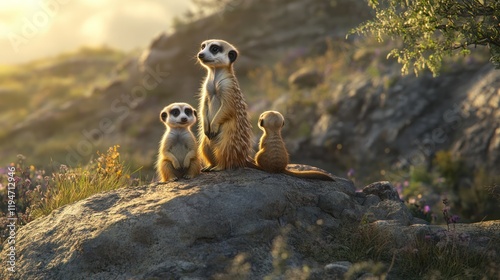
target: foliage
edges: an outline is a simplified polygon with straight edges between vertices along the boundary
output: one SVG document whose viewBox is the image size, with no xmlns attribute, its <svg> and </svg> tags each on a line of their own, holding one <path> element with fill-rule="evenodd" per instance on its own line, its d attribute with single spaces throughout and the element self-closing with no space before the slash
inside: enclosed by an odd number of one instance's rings
<svg viewBox="0 0 500 280">
<path fill-rule="evenodd" d="M 98 157 L 87 166 L 78 168 L 70 168 L 62 164 L 58 171 L 52 173 L 50 177 L 45 170 L 39 170 L 35 166 L 26 164 L 26 157 L 19 155 L 17 163 L 10 164 L 16 167 L 15 179 L 16 183 L 16 212 L 18 220 L 18 225 L 25 225 L 34 219 L 48 214 L 59 207 L 81 200 L 97 193 L 118 188 L 135 183 L 136 179 L 131 179 L 131 174 L 121 159 L 118 149 L 118 145 L 109 148 L 105 154 L 98 152 Z M 6 236 L 6 214 L 7 204 L 6 185 L 7 179 L 5 170 L 3 167 L 0 171 L 0 226 L 1 242 Z"/>
<path fill-rule="evenodd" d="M 11 163 L 10 166 L 15 167 L 15 192 L 16 212 L 19 224 L 22 225 L 26 224 L 32 220 L 31 209 L 32 205 L 37 199 L 37 192 L 42 189 L 47 189 L 50 184 L 50 177 L 45 175 L 45 170 L 37 170 L 35 166 L 26 164 L 26 157 L 18 154 L 16 163 Z M 0 193 L 1 197 L 0 204 L 0 216 L 3 217 L 6 215 L 7 203 L 7 184 L 8 180 L 6 168 L 1 168 L 0 173 Z M 0 225 L 0 229 L 4 230 L 3 225 Z"/>
<path fill-rule="evenodd" d="M 118 151 L 119 146 L 117 145 L 109 148 L 106 154 L 98 153 L 98 158 L 85 167 L 71 169 L 64 165 L 61 165 L 59 172 L 54 173 L 52 177 L 54 184 L 53 188 L 48 189 L 44 192 L 40 192 L 41 199 L 35 206 L 33 210 L 33 215 L 35 218 L 49 214 L 54 210 L 62 206 L 90 197 L 91 195 L 105 191 L 112 190 L 125 186 L 130 178 L 128 171 L 124 164 L 120 159 L 120 155 Z"/>
<path fill-rule="evenodd" d="M 498 199 L 500 176 L 480 166 L 474 169 L 468 168 L 465 162 L 448 151 L 438 151 L 433 161 L 433 169 L 426 166 L 411 166 L 409 172 L 409 181 L 402 182 L 394 182 L 395 187 L 407 204 L 413 215 L 428 221 L 448 224 L 459 216 L 464 222 L 500 219 L 500 206 Z M 436 216 L 432 213 L 437 213 L 447 210 L 448 215 L 443 218 Z M 446 200 L 446 206 L 441 205 L 442 200 Z M 453 206 L 453 215 L 448 211 Z"/>
<path fill-rule="evenodd" d="M 386 279 L 386 272 L 384 264 L 380 262 L 376 263 L 370 260 L 370 261 L 359 262 L 355 264 L 348 270 L 344 276 L 344 279 L 349 280 L 364 279 L 367 273 L 372 276 L 367 279 Z"/>
<path fill-rule="evenodd" d="M 500 202 L 499 198 L 500 188 L 498 187 L 500 183 L 500 175 L 489 172 L 484 167 L 480 167 L 475 170 L 471 185 L 467 187 L 461 187 L 459 191 L 459 195 L 461 198 L 461 207 L 462 215 L 468 217 L 472 220 L 483 220 L 500 219 Z"/>
<path fill-rule="evenodd" d="M 443 57 L 458 53 L 463 55 L 471 53 L 469 47 L 479 45 L 488 46 L 491 56 L 491 62 L 500 69 L 500 31 L 498 27 L 500 23 L 500 2 L 488 0 L 374 0 L 369 0 L 369 6 L 375 10 L 375 18 L 364 23 L 354 29 L 349 33 L 368 34 L 374 34 L 380 42 L 388 36 L 393 39 L 400 38 L 403 44 L 392 50 L 389 55 L 396 58 L 403 65 L 402 71 L 405 75 L 412 67 L 416 75 L 427 67 L 435 76 L 440 72 Z"/>
<path fill-rule="evenodd" d="M 333 250 L 327 261 L 349 261 L 354 264 L 346 275 L 346 279 L 356 279 L 360 272 L 370 272 L 384 280 L 384 275 L 388 275 L 395 279 L 432 279 L 432 275 L 439 275 L 439 279 L 451 279 L 465 275 L 481 275 L 486 277 L 495 275 L 499 269 L 498 264 L 490 270 L 491 261 L 494 261 L 494 254 L 490 256 L 491 250 L 495 250 L 498 241 L 492 242 L 485 251 L 478 251 L 470 250 L 470 242 L 474 238 L 466 234 L 460 234 L 452 230 L 450 231 L 443 230 L 420 237 L 416 237 L 404 247 L 399 248 L 385 229 L 370 224 L 360 225 L 347 225 L 341 228 L 338 232 L 332 233 L 331 240 L 337 240 L 341 245 L 337 250 Z M 315 250 L 323 250 L 324 245 Z"/>
<path fill-rule="evenodd" d="M 435 166 L 436 165 L 437 170 L 442 176 L 445 180 L 452 188 L 456 189 L 456 186 L 458 186 L 460 179 L 467 176 L 468 174 L 465 164 L 463 160 L 459 158 L 454 158 L 451 152 L 447 151 L 437 151 L 434 161 Z"/>
<path fill-rule="evenodd" d="M 399 271 L 400 279 L 462 279 L 462 277 L 469 279 L 490 279 L 498 270 L 498 265 L 489 272 L 490 262 L 493 260 L 489 254 L 489 250 L 493 249 L 495 245 L 491 244 L 487 250 L 483 251 L 478 251 L 470 250 L 469 246 L 471 240 L 471 236 L 464 234 L 460 234 L 455 231 L 448 231 L 442 230 L 435 233 L 429 234 L 421 238 L 416 238 L 412 243 L 398 251 L 398 267 L 404 268 Z"/>
</svg>

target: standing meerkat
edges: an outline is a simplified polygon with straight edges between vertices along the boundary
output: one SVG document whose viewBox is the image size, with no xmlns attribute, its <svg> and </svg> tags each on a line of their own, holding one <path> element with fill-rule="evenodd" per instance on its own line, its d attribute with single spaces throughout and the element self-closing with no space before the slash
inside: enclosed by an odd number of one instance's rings
<svg viewBox="0 0 500 280">
<path fill-rule="evenodd" d="M 196 121 L 197 117 L 196 111 L 188 103 L 172 103 L 163 109 L 160 114 L 160 120 L 165 124 L 166 130 L 159 145 L 158 160 L 156 165 L 157 173 L 163 183 L 171 179 L 176 180 L 182 178 L 190 179 L 200 174 L 201 166 L 197 153 L 197 146 L 196 139 L 190 128 Z"/>
<path fill-rule="evenodd" d="M 336 181 L 329 175 L 319 171 L 297 171 L 287 170 L 286 168 L 289 162 L 289 156 L 281 135 L 281 130 L 284 125 L 284 118 L 281 113 L 274 111 L 266 111 L 260 115 L 258 126 L 264 133 L 260 139 L 259 150 L 255 156 L 255 161 L 258 167 L 263 170 L 272 173 L 282 173 L 301 178 L 325 180 L 326 181 Z"/>
<path fill-rule="evenodd" d="M 199 132 L 199 154 L 206 166 L 202 171 L 216 171 L 251 166 L 250 160 L 252 135 L 252 128 L 248 116 L 246 103 L 233 69 L 233 64 L 238 56 L 238 52 L 236 48 L 227 42 L 222 40 L 211 39 L 201 43 L 201 49 L 197 57 L 202 66 L 206 68 L 207 74 L 201 90 L 199 113 L 200 113 Z"/>
</svg>

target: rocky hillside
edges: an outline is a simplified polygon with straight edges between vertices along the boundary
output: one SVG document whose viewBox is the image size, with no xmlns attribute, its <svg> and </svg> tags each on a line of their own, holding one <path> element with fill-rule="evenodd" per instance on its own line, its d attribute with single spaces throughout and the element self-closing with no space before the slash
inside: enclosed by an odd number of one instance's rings
<svg viewBox="0 0 500 280">
<path fill-rule="evenodd" d="M 277 61 L 282 56 L 296 51 L 306 56 L 324 47 L 325 36 L 343 38 L 347 30 L 358 22 L 361 17 L 353 18 L 352 14 L 363 15 L 366 8 L 363 1 L 338 1 L 333 4 L 329 1 L 252 1 L 240 1 L 230 9 L 181 26 L 173 33 L 164 33 L 153 39 L 149 47 L 140 56 L 125 60 L 114 68 L 114 77 L 105 85 L 98 83 L 89 93 L 92 83 L 85 91 L 89 94 L 84 98 L 75 98 L 57 109 L 55 113 L 41 113 L 41 109 L 34 108 L 34 113 L 38 116 L 16 121 L 14 126 L 5 131 L 0 140 L 2 158 L 14 160 L 16 154 L 21 153 L 36 158 L 36 163 L 48 163 L 49 156 L 53 162 L 72 165 L 85 163 L 98 149 L 104 150 L 110 145 L 119 144 L 139 166 L 145 166 L 145 170 L 151 168 L 158 140 L 161 136 L 163 127 L 157 120 L 157 114 L 165 105 L 175 101 L 185 101 L 196 104 L 196 97 L 204 72 L 194 58 L 201 41 L 210 38 L 224 38 L 237 45 L 242 54 L 236 67 L 243 84 L 248 70 Z M 12 143 L 17 143 L 15 139 L 32 139 L 12 149 Z M 34 139 L 51 139 L 42 142 L 43 147 Z M 103 129 L 102 124 L 109 122 L 111 128 Z M 87 71 L 82 64 L 80 71 Z"/>
<path fill-rule="evenodd" d="M 452 62 L 439 78 L 434 78 L 424 72 L 420 77 L 411 76 L 401 77 L 397 63 L 385 60 L 385 54 L 392 43 L 376 46 L 369 40 L 352 37 L 344 39 L 348 30 L 371 16 L 365 1 L 245 0 L 230 1 L 231 5 L 213 15 L 177 26 L 175 32 L 159 34 L 140 55 L 123 61 L 113 69 L 114 76 L 107 83 L 94 86 L 87 96 L 70 100 L 54 112 L 40 108 L 0 135 L 1 157 L 12 161 L 18 153 L 36 157 L 36 163 L 63 163 L 73 166 L 87 162 L 98 149 L 103 150 L 114 144 L 119 144 L 134 166 L 141 167 L 145 175 L 152 171 L 155 152 L 164 127 L 156 118 L 163 106 L 175 101 L 184 101 L 197 105 L 197 92 L 204 73 L 194 57 L 201 41 L 210 38 L 226 39 L 238 47 L 241 53 L 236 64 L 236 72 L 249 102 L 251 116 L 254 121 L 263 110 L 277 109 L 284 113 L 290 126 L 284 128 L 292 160 L 313 163 L 337 174 L 344 174 L 351 168 L 358 170 L 358 180 L 370 173 L 383 176 L 393 169 L 399 170 L 411 165 L 430 164 L 436 151 L 443 149 L 463 158 L 471 166 L 482 166 L 492 171 L 500 165 L 500 130 L 498 120 L 499 90 L 499 73 L 491 68 L 485 59 L 473 57 L 460 63 Z M 278 65 L 288 76 L 300 69 L 300 62 L 318 58 L 319 63 L 310 65 L 318 70 L 315 80 L 303 88 L 294 83 L 272 80 L 270 84 L 277 85 L 273 96 L 266 87 L 254 88 L 266 76 L 255 70 Z M 336 61 L 327 60 L 328 49 L 336 54 Z M 294 94 L 300 101 L 283 104 L 283 100 L 294 100 Z M 331 66 L 339 61 L 344 61 L 342 67 Z M 310 98 L 317 92 L 321 92 L 321 98 Z M 322 68 L 318 66 L 321 61 L 328 63 Z M 261 133 L 255 128 L 256 139 Z"/>
<path fill-rule="evenodd" d="M 314 125 L 312 136 L 300 148 L 310 152 L 312 156 L 322 157 L 326 160 L 336 161 L 335 152 L 325 154 L 324 150 L 336 152 L 338 143 L 342 145 L 342 152 L 351 156 L 354 162 L 367 164 L 384 163 L 388 166 L 392 164 L 396 169 L 418 164 L 431 165 L 437 150 L 451 150 L 454 155 L 462 157 L 473 167 L 486 166 L 492 171 L 500 166 L 500 92 L 500 72 L 487 63 L 446 73 L 436 78 L 427 73 L 418 78 L 406 77 L 398 79 L 391 87 L 387 88 L 373 80 L 351 81 L 343 85 L 342 89 L 350 93 L 345 98 L 336 100 L 327 105 L 328 113 L 323 114 Z"/>
<path fill-rule="evenodd" d="M 249 169 L 241 169 L 236 171 L 205 173 L 192 180 L 127 188 L 100 194 L 56 210 L 48 216 L 36 220 L 21 228 L 16 235 L 17 271 L 14 275 L 3 268 L 0 272 L 1 279 L 69 279 L 115 279 L 262 279 L 266 276 L 272 279 L 341 279 L 350 273 L 349 279 L 365 279 L 369 276 L 388 274 L 389 279 L 419 279 L 436 273 L 435 269 L 445 273 L 445 269 L 436 265 L 424 266 L 426 255 L 425 247 L 438 248 L 444 261 L 449 261 L 448 254 L 461 249 L 467 257 L 461 268 L 442 275 L 446 278 L 456 276 L 468 269 L 471 275 L 489 275 L 487 263 L 498 263 L 498 222 L 461 226 L 452 231 L 446 231 L 441 227 L 425 225 L 423 221 L 412 216 L 389 182 L 374 183 L 357 192 L 351 181 L 336 177 L 336 182 L 311 181 Z M 366 264 L 360 268 L 352 262 L 370 260 L 381 260 L 382 270 L 378 272 Z M 404 264 L 415 254 L 424 259 L 416 269 Z M 467 239 L 467 246 L 462 247 L 452 235 L 460 236 Z M 471 259 L 479 256 L 488 258 L 482 263 L 466 263 Z M 10 249 L 6 245 L 1 255 L 6 256 Z M 397 252 L 394 264 L 390 265 L 393 252 Z M 356 226 L 362 221 L 365 226 Z"/>
</svg>

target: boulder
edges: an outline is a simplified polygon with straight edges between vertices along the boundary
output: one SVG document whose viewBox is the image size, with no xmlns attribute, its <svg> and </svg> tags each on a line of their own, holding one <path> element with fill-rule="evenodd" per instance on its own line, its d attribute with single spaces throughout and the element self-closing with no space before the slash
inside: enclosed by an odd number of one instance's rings
<svg viewBox="0 0 500 280">
<path fill-rule="evenodd" d="M 320 84 L 323 80 L 323 75 L 315 69 L 303 68 L 295 72 L 289 77 L 288 81 L 290 85 L 295 86 L 299 88 L 313 88 Z"/>
<path fill-rule="evenodd" d="M 49 215 L 31 222 L 19 230 L 16 243 L 17 261 L 15 275 L 5 271 L 0 272 L 0 279 L 68 279 L 68 274 L 73 279 L 205 279 L 240 274 L 244 272 L 248 279 L 259 279 L 276 271 L 276 245 L 284 242 L 287 256 L 287 265 L 299 267 L 306 264 L 319 275 L 339 275 L 350 267 L 345 263 L 328 265 L 307 261 L 300 248 L 323 233 L 337 229 L 344 223 L 354 224 L 359 222 L 368 208 L 358 202 L 356 189 L 351 181 L 337 177 L 335 182 L 299 179 L 282 174 L 272 174 L 251 169 L 242 169 L 231 171 L 204 173 L 194 179 L 161 184 L 157 183 L 136 187 L 129 187 L 99 194 L 56 210 Z M 390 213 L 383 213 L 386 209 L 380 206 L 380 217 L 390 217 Z M 398 202 L 379 198 L 380 201 Z M 8 254 L 5 247 L 3 255 Z"/>
<path fill-rule="evenodd" d="M 418 239 L 440 244 L 459 240 L 471 245 L 470 250 L 484 251 L 491 242 L 499 239 L 499 221 L 467 225 L 458 224 L 451 230 L 442 227 L 419 224 L 410 225 L 412 218 L 404 204 L 390 195 L 392 187 L 388 182 L 377 182 L 357 191 L 351 181 L 337 177 L 335 182 L 300 179 L 282 174 L 272 174 L 252 169 L 241 169 L 230 171 L 204 173 L 194 179 L 124 188 L 99 194 L 63 207 L 22 227 L 16 234 L 16 273 L 0 270 L 0 279 L 137 279 L 262 279 L 267 276 L 273 279 L 340 279 L 355 266 L 335 252 L 348 250 L 348 240 L 342 239 L 356 233 L 351 230 L 369 228 L 368 232 L 384 236 L 396 250 L 403 250 Z M 9 247 L 4 242 L 3 257 L 9 253 Z M 290 169 L 312 169 L 293 164 Z M 367 221 L 367 216 L 375 217 Z"/>
</svg>

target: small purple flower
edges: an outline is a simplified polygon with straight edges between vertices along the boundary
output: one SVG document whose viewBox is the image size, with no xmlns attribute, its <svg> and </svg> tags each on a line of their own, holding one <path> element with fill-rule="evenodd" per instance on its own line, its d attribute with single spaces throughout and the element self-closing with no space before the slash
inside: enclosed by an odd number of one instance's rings
<svg viewBox="0 0 500 280">
<path fill-rule="evenodd" d="M 425 205 L 424 208 L 423 212 L 426 214 L 430 212 L 430 210 L 431 210 L 429 205 Z"/>
<path fill-rule="evenodd" d="M 408 187 L 409 185 L 409 184 L 408 180 L 405 180 L 403 184 L 404 187 Z"/>
<path fill-rule="evenodd" d="M 457 215 L 452 215 L 449 220 L 450 220 L 451 223 L 457 223 L 459 221 L 460 217 Z"/>
<path fill-rule="evenodd" d="M 397 192 L 398 192 L 400 199 L 403 199 L 403 188 L 401 183 L 399 182 L 398 182 L 395 187 Z"/>
<path fill-rule="evenodd" d="M 355 173 L 355 170 L 352 168 L 351 167 L 347 173 L 348 178 L 349 177 L 353 177 Z"/>
</svg>

